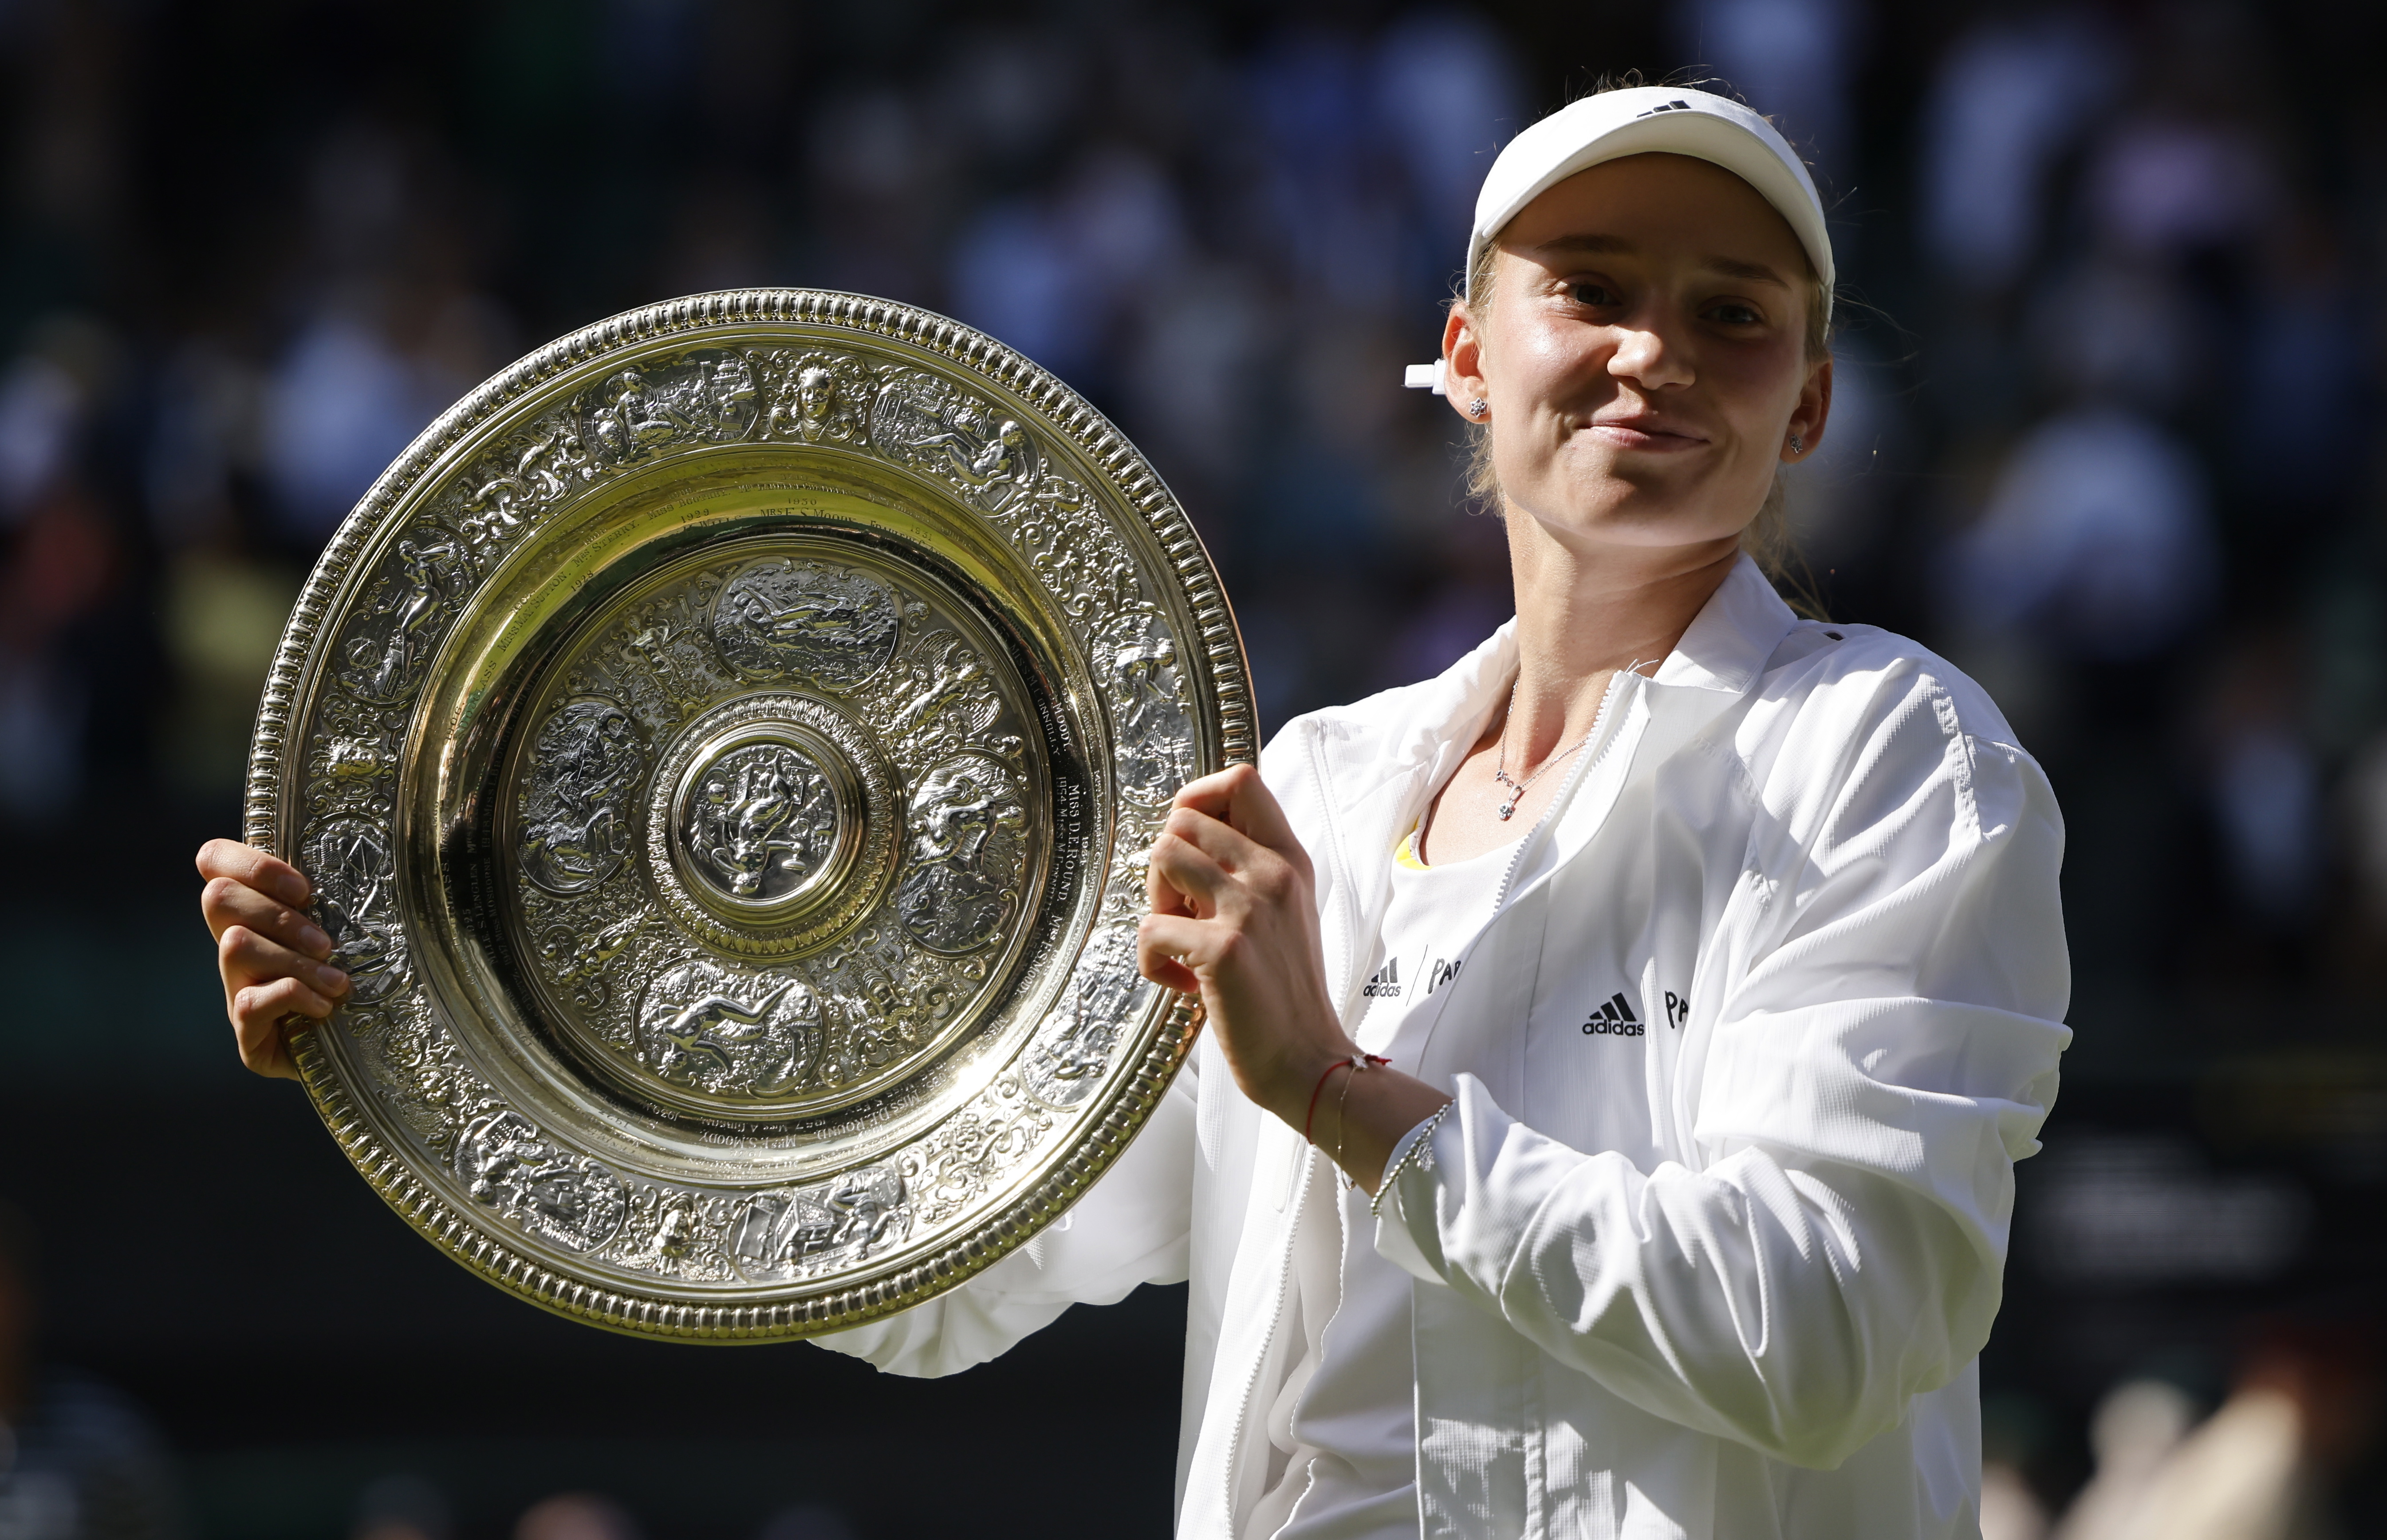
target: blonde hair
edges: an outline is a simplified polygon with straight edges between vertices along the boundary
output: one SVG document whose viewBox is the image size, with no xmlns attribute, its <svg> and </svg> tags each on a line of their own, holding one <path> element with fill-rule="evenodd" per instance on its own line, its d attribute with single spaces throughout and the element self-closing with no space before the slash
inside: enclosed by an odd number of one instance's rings
<svg viewBox="0 0 2387 1540">
<path fill-rule="evenodd" d="M 1798 560 L 1786 515 L 1787 466 L 1778 467 L 1756 517 L 1741 535 L 1742 546 L 1773 581 L 1804 587 L 1804 577 L 1788 570 Z M 1470 447 L 1466 484 L 1467 495 L 1487 511 L 1498 512 L 1504 502 L 1493 459 L 1491 423 L 1467 421 Z M 1803 355 L 1810 365 L 1830 355 L 1832 321 L 1824 284 L 1801 248 L 1801 274 L 1807 293 Z M 1450 307 L 1466 304 L 1471 321 L 1479 323 L 1489 313 L 1494 297 L 1497 242 L 1486 241 L 1471 264 L 1462 294 L 1453 297 Z"/>
</svg>

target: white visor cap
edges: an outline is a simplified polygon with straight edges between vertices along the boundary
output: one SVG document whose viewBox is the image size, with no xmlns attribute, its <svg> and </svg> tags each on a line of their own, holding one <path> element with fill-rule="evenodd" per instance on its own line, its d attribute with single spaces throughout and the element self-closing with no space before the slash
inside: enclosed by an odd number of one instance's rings
<svg viewBox="0 0 2387 1540">
<path fill-rule="evenodd" d="M 1707 160 L 1740 176 L 1783 216 L 1802 246 L 1821 282 L 1828 319 L 1835 269 L 1822 203 L 1806 167 L 1773 125 L 1749 108 L 1724 97 L 1699 90 L 1661 86 L 1625 88 L 1583 97 L 1527 128 L 1501 149 L 1479 193 L 1466 270 L 1471 279 L 1482 251 L 1513 218 L 1544 191 L 1578 172 L 1606 161 L 1646 153 L 1673 153 Z M 1406 384 L 1445 393 L 1443 361 L 1408 368 Z"/>
</svg>

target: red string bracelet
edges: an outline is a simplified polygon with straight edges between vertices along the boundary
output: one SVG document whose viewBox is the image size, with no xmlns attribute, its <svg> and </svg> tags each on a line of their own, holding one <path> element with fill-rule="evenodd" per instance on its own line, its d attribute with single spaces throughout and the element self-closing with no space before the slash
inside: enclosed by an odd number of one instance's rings
<svg viewBox="0 0 2387 1540">
<path fill-rule="evenodd" d="M 1305 1142 L 1314 1143 L 1311 1134 L 1319 1097 L 1331 1076 L 1338 1069 L 1348 1068 L 1357 1071 L 1368 1067 L 1388 1067 L 1391 1061 L 1384 1057 L 1356 1052 L 1347 1057 L 1335 1060 L 1323 1070 L 1315 1084 L 1309 1101 L 1304 1127 Z"/>
</svg>

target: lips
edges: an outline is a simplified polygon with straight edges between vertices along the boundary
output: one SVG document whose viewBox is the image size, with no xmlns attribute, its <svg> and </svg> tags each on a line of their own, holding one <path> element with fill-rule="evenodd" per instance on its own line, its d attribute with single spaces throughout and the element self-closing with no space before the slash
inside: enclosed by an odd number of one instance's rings
<svg viewBox="0 0 2387 1540">
<path fill-rule="evenodd" d="M 1654 415 L 1637 414 L 1592 419 L 1585 427 L 1617 448 L 1659 452 L 1677 451 L 1699 447 L 1707 442 L 1705 436 L 1689 431 L 1680 424 Z"/>
</svg>

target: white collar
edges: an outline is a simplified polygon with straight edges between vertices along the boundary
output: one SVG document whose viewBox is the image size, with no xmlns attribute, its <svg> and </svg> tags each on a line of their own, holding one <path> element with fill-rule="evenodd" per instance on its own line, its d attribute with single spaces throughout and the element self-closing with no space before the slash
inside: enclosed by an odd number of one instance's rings
<svg viewBox="0 0 2387 1540">
<path fill-rule="evenodd" d="M 1334 801 L 1346 809 L 1393 780 L 1427 769 L 1429 784 L 1438 784 L 1451 767 L 1450 757 L 1466 753 L 1506 699 L 1519 668 L 1515 622 L 1512 618 L 1437 677 L 1346 706 L 1319 712 L 1312 719 L 1331 746 Z M 1693 689 L 1736 699 L 1753 688 L 1768 660 L 1798 621 L 1752 559 L 1743 552 L 1649 682 L 1663 688 Z M 1719 711 L 1725 700 L 1707 703 Z"/>
</svg>

